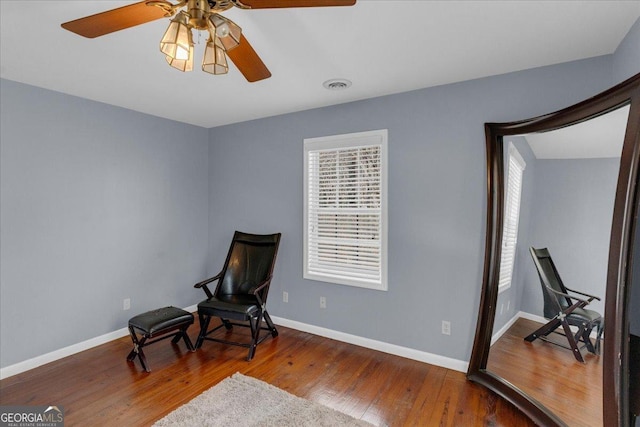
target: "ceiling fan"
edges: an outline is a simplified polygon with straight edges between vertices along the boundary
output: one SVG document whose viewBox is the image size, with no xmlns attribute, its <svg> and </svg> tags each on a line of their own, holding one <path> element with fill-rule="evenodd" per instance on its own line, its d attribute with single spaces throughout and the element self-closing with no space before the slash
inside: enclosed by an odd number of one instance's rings
<svg viewBox="0 0 640 427">
<path fill-rule="evenodd" d="M 253 82 L 268 78 L 272 75 L 241 31 L 240 27 L 220 13 L 234 7 L 245 9 L 348 6 L 355 5 L 356 0 L 179 0 L 176 4 L 166 0 L 146 0 L 63 23 L 62 28 L 88 38 L 94 38 L 166 17 L 173 17 L 160 43 L 160 49 L 170 66 L 183 71 L 191 71 L 193 64 L 193 29 L 210 32 L 205 51 L 202 67 L 203 71 L 213 74 L 225 74 L 228 70 L 227 55 L 248 81 Z"/>
</svg>

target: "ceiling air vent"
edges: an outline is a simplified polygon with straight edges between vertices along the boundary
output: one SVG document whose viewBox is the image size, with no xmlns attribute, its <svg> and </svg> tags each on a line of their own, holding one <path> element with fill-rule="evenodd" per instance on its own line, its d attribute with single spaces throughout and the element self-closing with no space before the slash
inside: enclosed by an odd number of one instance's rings
<svg viewBox="0 0 640 427">
<path fill-rule="evenodd" d="M 331 90 L 344 90 L 348 88 L 352 85 L 352 82 L 346 79 L 331 79 L 324 82 L 323 85 L 326 89 Z"/>
</svg>

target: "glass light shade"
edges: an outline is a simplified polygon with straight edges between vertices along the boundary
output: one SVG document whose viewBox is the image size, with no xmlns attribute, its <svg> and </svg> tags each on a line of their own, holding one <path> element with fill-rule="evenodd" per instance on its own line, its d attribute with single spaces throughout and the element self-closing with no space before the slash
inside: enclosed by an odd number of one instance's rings
<svg viewBox="0 0 640 427">
<path fill-rule="evenodd" d="M 189 49 L 188 57 L 185 59 L 171 58 L 168 54 L 165 58 L 170 66 L 184 72 L 192 71 L 193 67 L 194 49 L 194 45 L 192 42 Z"/>
<path fill-rule="evenodd" d="M 228 51 L 239 45 L 241 37 L 241 28 L 232 21 L 214 12 L 209 18 L 209 27 L 210 33 L 216 36 L 226 51 Z"/>
<path fill-rule="evenodd" d="M 185 60 L 189 59 L 192 42 L 192 35 L 191 30 L 188 24 L 189 20 L 189 15 L 182 11 L 176 15 L 176 16 L 171 22 L 160 43 L 160 51 L 172 59 Z"/>
<path fill-rule="evenodd" d="M 210 36 L 206 46 L 202 66 L 202 70 L 208 73 L 219 75 L 220 74 L 226 74 L 228 71 L 228 66 L 226 58 L 225 50 L 221 43 L 219 38 L 214 36 L 213 41 Z"/>
</svg>

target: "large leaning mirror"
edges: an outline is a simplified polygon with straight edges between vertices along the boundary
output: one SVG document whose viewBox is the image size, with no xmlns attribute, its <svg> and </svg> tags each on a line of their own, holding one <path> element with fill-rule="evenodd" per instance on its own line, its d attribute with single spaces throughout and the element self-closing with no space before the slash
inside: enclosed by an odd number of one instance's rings
<svg viewBox="0 0 640 427">
<path fill-rule="evenodd" d="M 491 389 L 518 407 L 539 425 L 629 426 L 629 301 L 634 240 L 638 210 L 638 167 L 640 159 L 640 78 L 639 74 L 609 90 L 564 110 L 519 122 L 486 124 L 487 172 L 487 223 L 483 283 L 477 329 L 467 378 Z"/>
</svg>

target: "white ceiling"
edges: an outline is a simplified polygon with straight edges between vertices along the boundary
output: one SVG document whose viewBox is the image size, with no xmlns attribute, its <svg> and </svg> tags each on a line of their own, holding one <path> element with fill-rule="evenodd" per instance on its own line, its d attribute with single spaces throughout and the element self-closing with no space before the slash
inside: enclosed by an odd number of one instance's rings
<svg viewBox="0 0 640 427">
<path fill-rule="evenodd" d="M 617 158 L 621 156 L 629 110 L 629 105 L 582 123 L 548 132 L 529 134 L 525 136 L 537 159 L 567 159 L 590 158 Z"/>
<path fill-rule="evenodd" d="M 640 13 L 640 1 L 523 1 L 442 1 L 360 0 L 352 7 L 246 10 L 232 9 L 224 14 L 236 22 L 273 74 L 270 79 L 249 84 L 231 63 L 228 75 L 213 76 L 199 70 L 199 65 L 206 40 L 205 33 L 196 47 L 195 71 L 182 73 L 168 66 L 157 46 L 169 22 L 163 19 L 94 39 L 86 39 L 62 29 L 60 23 L 132 3 L 124 1 L 68 1 L 0 0 L 0 59 L 1 77 L 199 126 L 210 127 L 318 107 L 613 53 Z M 354 83 L 350 89 L 340 92 L 323 89 L 322 81 L 337 77 L 350 79 Z"/>
</svg>

